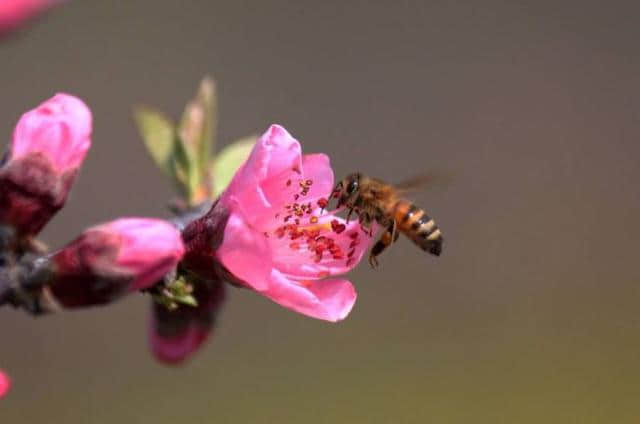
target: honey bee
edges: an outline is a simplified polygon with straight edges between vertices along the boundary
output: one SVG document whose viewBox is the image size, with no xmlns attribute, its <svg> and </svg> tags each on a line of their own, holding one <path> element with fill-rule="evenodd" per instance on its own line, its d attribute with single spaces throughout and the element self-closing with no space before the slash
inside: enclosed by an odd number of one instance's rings
<svg viewBox="0 0 640 424">
<path fill-rule="evenodd" d="M 384 231 L 379 239 L 370 251 L 369 260 L 370 265 L 374 268 L 378 265 L 377 257 L 389 246 L 396 241 L 400 233 L 404 234 L 422 249 L 438 257 L 442 252 L 443 238 L 440 230 L 424 210 L 418 207 L 412 202 L 402 197 L 404 192 L 422 183 L 422 180 L 409 181 L 395 186 L 374 178 L 368 177 L 359 173 L 352 173 L 337 183 L 331 196 L 338 199 L 338 208 L 344 206 L 348 209 L 347 222 L 355 211 L 362 226 L 371 230 L 371 226 L 374 221 L 383 227 Z"/>
</svg>

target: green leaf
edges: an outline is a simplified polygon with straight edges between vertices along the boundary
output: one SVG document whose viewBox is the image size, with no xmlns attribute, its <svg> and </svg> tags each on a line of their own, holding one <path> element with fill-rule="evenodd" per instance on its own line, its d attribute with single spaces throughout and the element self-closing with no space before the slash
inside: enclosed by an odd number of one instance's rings
<svg viewBox="0 0 640 424">
<path fill-rule="evenodd" d="M 187 305 L 193 307 L 197 307 L 198 303 L 196 299 L 193 295 L 189 294 L 182 294 L 174 297 L 174 301 L 177 303 Z"/>
<path fill-rule="evenodd" d="M 186 106 L 180 123 L 178 131 L 183 142 L 185 150 L 194 168 L 195 178 L 200 179 L 199 184 L 208 184 L 208 165 L 211 160 L 213 147 L 215 140 L 215 136 L 217 121 L 217 103 L 215 82 L 211 77 L 205 76 L 202 80 L 195 96 Z"/>
<path fill-rule="evenodd" d="M 238 140 L 223 148 L 213 161 L 212 170 L 214 193 L 215 198 L 221 194 L 230 182 L 233 176 L 240 166 L 245 162 L 258 139 L 257 135 L 252 135 Z"/>
<path fill-rule="evenodd" d="M 194 169 L 186 151 L 183 142 L 177 135 L 174 139 L 173 150 L 171 160 L 171 164 L 173 173 L 174 181 L 181 190 L 184 197 L 187 201 L 190 201 L 192 194 L 193 179 Z"/>
<path fill-rule="evenodd" d="M 152 108 L 145 106 L 136 106 L 133 111 L 133 117 L 143 141 L 154 161 L 167 175 L 174 177 L 173 173 L 172 154 L 174 149 L 175 135 L 174 123 L 160 112 Z"/>
</svg>

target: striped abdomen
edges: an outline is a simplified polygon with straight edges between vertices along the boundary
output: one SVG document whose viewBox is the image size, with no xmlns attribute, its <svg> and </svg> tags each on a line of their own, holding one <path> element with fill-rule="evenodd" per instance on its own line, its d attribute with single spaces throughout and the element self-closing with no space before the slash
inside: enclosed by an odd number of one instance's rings
<svg viewBox="0 0 640 424">
<path fill-rule="evenodd" d="M 425 211 L 417 207 L 408 200 L 399 200 L 395 205 L 393 215 L 396 221 L 398 230 L 404 234 L 424 250 L 429 252 L 434 255 L 439 256 L 442 250 L 443 238 L 440 230 L 436 225 L 433 219 L 427 215 Z"/>
</svg>

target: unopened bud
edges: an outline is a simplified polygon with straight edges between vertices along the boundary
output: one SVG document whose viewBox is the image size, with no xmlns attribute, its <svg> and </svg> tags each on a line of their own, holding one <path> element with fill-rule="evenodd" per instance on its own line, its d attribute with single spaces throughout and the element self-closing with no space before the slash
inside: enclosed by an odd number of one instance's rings
<svg viewBox="0 0 640 424">
<path fill-rule="evenodd" d="M 12 142 L 4 164 L 0 169 L 0 224 L 9 224 L 21 235 L 32 235 L 37 233 L 64 204 L 70 189 L 81 164 L 91 144 L 92 117 L 89 109 L 80 99 L 66 94 L 57 94 L 34 109 L 24 114 L 19 121 L 14 131 Z"/>
<path fill-rule="evenodd" d="M 51 259 L 53 267 L 51 280 L 49 284 L 52 295 L 63 307 L 80 307 L 108 303 L 129 292 L 148 288 L 158 282 L 178 264 L 184 252 L 183 245 L 179 231 L 171 224 L 163 220 L 144 218 L 123 218 L 87 229 L 81 236 L 53 255 Z"/>
<path fill-rule="evenodd" d="M 0 36 L 4 35 L 21 27 L 24 23 L 53 6 L 65 0 L 2 0 L 0 3 Z"/>
<path fill-rule="evenodd" d="M 211 335 L 217 316 L 225 297 L 225 284 L 221 281 L 200 281 L 195 287 L 194 295 L 198 306 L 180 305 L 175 310 L 169 310 L 163 305 L 153 302 L 149 334 L 149 343 L 153 354 L 159 361 L 169 364 L 179 364 L 194 354 Z"/>
<path fill-rule="evenodd" d="M 7 393 L 9 390 L 11 384 L 10 381 L 9 377 L 0 370 L 0 399 L 4 397 Z"/>
</svg>

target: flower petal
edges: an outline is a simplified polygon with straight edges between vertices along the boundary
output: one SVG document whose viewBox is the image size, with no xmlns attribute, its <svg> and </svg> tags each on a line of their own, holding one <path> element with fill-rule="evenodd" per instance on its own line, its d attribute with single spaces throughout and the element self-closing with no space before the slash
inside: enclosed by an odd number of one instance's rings
<svg viewBox="0 0 640 424">
<path fill-rule="evenodd" d="M 342 320 L 348 315 L 355 303 L 357 295 L 354 287 L 348 280 L 296 281 L 288 278 L 277 270 L 273 270 L 268 288 L 260 293 L 273 301 L 285 307 L 310 317 L 333 322 Z"/>
<path fill-rule="evenodd" d="M 251 288 L 258 290 L 263 290 L 267 287 L 272 266 L 271 256 L 266 237 L 252 229 L 245 218 L 239 213 L 231 213 L 225 227 L 223 242 L 216 253 L 217 257 L 227 269 L 236 277 L 245 282 Z"/>
<path fill-rule="evenodd" d="M 294 169 L 301 173 L 301 151 L 300 144 L 282 127 L 278 125 L 272 125 L 259 139 L 247 160 L 237 172 L 222 197 L 221 201 L 226 204 L 234 197 L 237 201 L 239 206 L 249 221 L 256 225 L 266 217 L 275 215 L 274 209 L 281 209 L 282 204 L 277 204 L 280 198 L 270 198 L 268 194 L 264 192 L 263 183 L 278 177 L 286 179 L 284 176 L 295 172 Z"/>
<path fill-rule="evenodd" d="M 308 198 L 316 200 L 322 197 L 328 199 L 333 189 L 334 181 L 334 174 L 330 164 L 330 160 L 328 156 L 324 154 L 309 154 L 303 156 L 302 163 L 304 175 L 305 179 L 311 180 L 312 184 L 309 190 Z"/>
<path fill-rule="evenodd" d="M 271 210 L 253 224 L 262 231 L 267 231 L 281 224 L 275 222 L 277 213 L 281 219 L 290 213 L 285 208 L 296 203 L 303 204 L 311 204 L 314 209 L 320 210 L 316 203 L 320 197 L 328 198 L 333 186 L 333 172 L 330 167 L 329 158 L 323 154 L 305 155 L 302 160 L 302 168 L 300 172 L 287 168 L 279 174 L 274 175 L 261 183 L 262 192 L 271 206 Z"/>
</svg>

